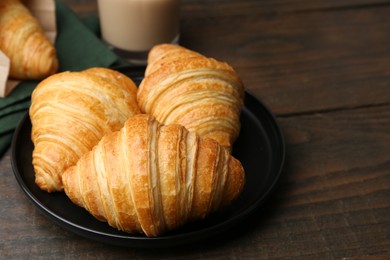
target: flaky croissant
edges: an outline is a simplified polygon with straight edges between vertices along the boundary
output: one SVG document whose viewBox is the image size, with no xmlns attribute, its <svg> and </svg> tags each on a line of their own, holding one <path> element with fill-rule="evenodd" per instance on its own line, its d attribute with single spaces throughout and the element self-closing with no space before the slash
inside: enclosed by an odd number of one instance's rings
<svg viewBox="0 0 390 260">
<path fill-rule="evenodd" d="M 137 88 L 131 79 L 116 71 L 103 68 L 94 68 L 79 72 L 64 72 L 55 74 L 42 81 L 33 92 L 31 101 L 30 116 L 32 127 L 31 137 L 34 144 L 33 157 L 32 161 L 35 173 L 35 181 L 41 189 L 50 192 L 63 190 L 61 176 L 64 170 L 77 162 L 80 157 L 89 150 L 107 133 L 118 130 L 122 127 L 127 118 L 140 112 L 136 99 Z"/>
<path fill-rule="evenodd" d="M 181 125 L 163 125 L 149 115 L 139 114 L 128 119 L 121 130 L 104 136 L 97 146 L 83 156 L 76 165 L 67 169 L 63 176 L 64 190 L 69 198 L 76 204 L 88 210 L 93 216 L 102 221 L 107 221 L 109 225 L 123 231 L 131 233 L 143 233 L 150 237 L 155 237 L 161 235 L 170 230 L 174 230 L 188 222 L 204 218 L 209 214 L 229 204 L 238 197 L 242 190 L 245 182 L 244 170 L 240 162 L 232 156 L 214 140 L 207 138 L 200 138 L 194 132 L 189 132 Z"/>
<path fill-rule="evenodd" d="M 0 0 L 0 50 L 10 58 L 10 77 L 17 79 L 42 79 L 58 71 L 58 62 L 55 48 L 44 33 L 37 19 L 33 17 L 29 10 L 18 0 Z"/>
<path fill-rule="evenodd" d="M 242 82 L 237 74 L 228 64 L 209 58 L 180 46 L 165 44 L 156 45 L 149 53 L 145 77 L 140 85 L 137 98 L 140 107 L 143 112 L 153 115 L 156 119 L 165 124 L 177 123 L 186 127 L 189 131 L 193 131 L 202 136 L 212 138 L 225 147 L 230 148 L 238 136 L 240 129 L 240 112 L 243 105 L 244 89 Z"/>
</svg>

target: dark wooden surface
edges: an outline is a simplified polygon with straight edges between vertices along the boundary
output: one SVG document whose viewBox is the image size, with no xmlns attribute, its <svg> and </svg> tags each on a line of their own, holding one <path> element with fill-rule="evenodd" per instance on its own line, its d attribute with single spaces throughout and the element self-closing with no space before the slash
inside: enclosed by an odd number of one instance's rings
<svg viewBox="0 0 390 260">
<path fill-rule="evenodd" d="M 230 63 L 240 74 L 248 90 L 262 100 L 276 116 L 285 136 L 287 147 L 286 163 L 281 180 L 271 200 L 250 219 L 233 230 L 230 235 L 217 240 L 174 249 L 156 250 L 143 250 L 110 246 L 86 239 L 65 230 L 41 215 L 25 196 L 14 178 L 10 161 L 10 150 L 0 161 L 0 258 L 13 259 L 43 258 L 58 259 L 155 259 L 294 259 L 390 259 L 390 0 L 276 0 L 270 1 L 248 0 L 217 0 L 211 1 L 183 0 L 181 24 L 181 44 L 202 53 Z M 80 17 L 96 14 L 96 0 L 64 0 Z"/>
</svg>

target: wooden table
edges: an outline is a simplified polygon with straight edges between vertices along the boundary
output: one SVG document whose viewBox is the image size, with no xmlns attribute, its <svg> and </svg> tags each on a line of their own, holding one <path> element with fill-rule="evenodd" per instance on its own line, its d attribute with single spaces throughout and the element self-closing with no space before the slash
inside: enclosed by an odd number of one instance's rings
<svg viewBox="0 0 390 260">
<path fill-rule="evenodd" d="M 390 259 L 390 0 L 341 0 L 337 1 L 307 0 L 288 1 L 284 0 L 263 1 L 255 0 L 223 0 L 213 1 L 183 0 L 181 24 L 181 44 L 209 56 L 226 61 L 234 67 L 242 77 L 247 89 L 263 101 L 276 116 L 285 137 L 287 149 L 286 162 L 280 182 L 269 202 L 247 221 L 233 230 L 232 236 L 176 249 L 145 250 L 110 246 L 86 239 L 61 228 L 39 213 L 24 194 L 13 176 L 9 151 L 0 159 L 0 258 L 11 259 L 45 258 L 66 259 L 169 258 L 263 259 L 272 258 L 331 259 Z M 63 0 L 82 17 L 97 13 L 96 0 Z"/>
</svg>

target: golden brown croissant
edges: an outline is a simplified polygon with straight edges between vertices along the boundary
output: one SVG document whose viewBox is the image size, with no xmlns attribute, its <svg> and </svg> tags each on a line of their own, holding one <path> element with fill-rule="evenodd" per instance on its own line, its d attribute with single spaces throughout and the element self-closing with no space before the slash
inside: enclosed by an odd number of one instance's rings
<svg viewBox="0 0 390 260">
<path fill-rule="evenodd" d="M 107 221 L 109 225 L 123 231 L 133 233 L 143 233 L 150 237 L 155 237 L 177 228 L 188 222 L 204 218 L 209 214 L 229 204 L 238 197 L 242 190 L 245 181 L 244 170 L 240 162 L 232 156 L 214 140 L 207 138 L 200 138 L 195 133 L 187 131 L 183 126 L 174 124 L 165 126 L 149 115 L 139 114 L 128 119 L 121 130 L 107 135 L 102 138 L 98 145 L 80 159 L 75 166 L 68 168 L 62 176 L 66 194 L 73 202 L 89 211 L 93 216 L 102 221 Z"/>
<path fill-rule="evenodd" d="M 32 124 L 32 132 L 31 136 L 34 146 L 32 163 L 34 167 L 36 182 L 40 188 L 49 192 L 62 190 L 61 175 L 65 169 L 76 163 L 80 157 L 98 143 L 102 136 L 109 132 L 119 130 L 123 125 L 127 118 L 140 112 L 136 99 L 137 90 L 133 81 L 124 75 L 116 71 L 103 68 L 94 68 L 79 72 L 64 72 L 53 75 L 42 81 L 33 92 L 30 110 L 30 116 Z"/>
<path fill-rule="evenodd" d="M 10 77 L 17 79 L 42 79 L 58 71 L 58 61 L 56 55 L 56 50 L 44 33 L 40 25 L 27 8 L 18 0 L 0 0 L 0 50 L 4 52 L 10 59 Z"/>
<path fill-rule="evenodd" d="M 230 148 L 238 136 L 240 129 L 240 112 L 243 105 L 244 89 L 242 82 L 236 72 L 227 64 L 204 56 L 180 46 L 165 44 L 154 46 L 149 54 L 147 69 L 143 80 L 140 85 L 137 98 L 141 110 L 156 117 L 156 119 L 165 124 L 177 123 L 186 127 L 189 131 L 193 131 L 202 136 L 211 138 L 219 142 L 222 146 Z"/>
</svg>

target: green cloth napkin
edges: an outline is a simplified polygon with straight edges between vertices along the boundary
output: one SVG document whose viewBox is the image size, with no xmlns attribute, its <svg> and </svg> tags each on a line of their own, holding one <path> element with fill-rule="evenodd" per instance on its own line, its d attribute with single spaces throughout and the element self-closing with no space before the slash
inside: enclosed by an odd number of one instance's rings
<svg viewBox="0 0 390 260">
<path fill-rule="evenodd" d="M 108 48 L 99 38 L 99 22 L 96 16 L 86 18 L 82 20 L 72 11 L 62 3 L 56 0 L 57 30 L 57 36 L 55 44 L 60 67 L 59 71 L 78 71 L 92 67 L 110 67 L 128 64 L 122 60 Z M 13 133 L 30 106 L 30 101 L 31 93 L 38 83 L 37 81 L 24 81 L 17 86 L 6 98 L 0 98 L 0 159 L 11 144 Z"/>
</svg>

